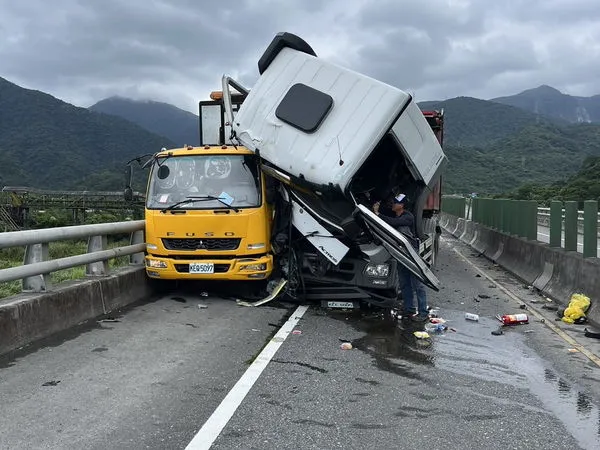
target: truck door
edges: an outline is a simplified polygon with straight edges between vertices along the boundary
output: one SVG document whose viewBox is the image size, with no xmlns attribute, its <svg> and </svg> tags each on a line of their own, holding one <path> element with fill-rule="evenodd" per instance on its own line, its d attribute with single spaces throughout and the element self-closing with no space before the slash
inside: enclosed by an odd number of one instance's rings
<svg viewBox="0 0 600 450">
<path fill-rule="evenodd" d="M 369 229 L 381 242 L 386 249 L 398 262 L 409 270 L 427 286 L 436 291 L 439 291 L 439 280 L 411 245 L 407 238 L 379 218 L 370 210 L 362 205 L 358 205 L 359 215 L 364 221 Z"/>
</svg>

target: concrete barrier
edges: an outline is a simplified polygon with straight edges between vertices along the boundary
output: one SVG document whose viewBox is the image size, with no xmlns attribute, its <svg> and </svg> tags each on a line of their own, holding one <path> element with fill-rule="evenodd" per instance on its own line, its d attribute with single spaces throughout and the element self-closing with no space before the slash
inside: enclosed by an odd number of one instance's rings
<svg viewBox="0 0 600 450">
<path fill-rule="evenodd" d="M 596 305 L 600 300 L 600 259 L 594 258 L 584 258 L 582 254 L 575 252 L 567 252 L 562 249 L 552 248 L 547 244 L 511 236 L 468 221 L 462 225 L 458 224 L 461 219 L 453 221 L 449 218 L 446 230 L 479 252 L 528 284 L 532 285 L 545 295 L 551 298 L 563 306 L 567 306 L 573 293 L 581 293 L 587 295 L 591 300 L 591 306 L 587 313 L 588 318 L 595 326 L 600 326 L 600 306 Z M 455 232 L 462 229 L 459 235 Z"/>
<path fill-rule="evenodd" d="M 457 222 L 457 225 L 453 233 L 454 236 L 458 238 L 461 236 L 464 231 L 465 227 L 465 219 L 461 218 L 459 218 Z"/>
<path fill-rule="evenodd" d="M 460 240 L 465 243 L 470 243 L 472 240 L 474 236 L 474 225 L 472 221 L 465 221 L 464 231 L 463 232 L 459 237 Z"/>
<path fill-rule="evenodd" d="M 57 286 L 54 291 L 41 294 L 21 294 L 0 300 L 0 355 L 7 353 L 40 339 L 70 328 L 85 321 L 108 313 L 126 305 L 151 297 L 152 290 L 146 276 L 144 267 L 134 266 L 121 269 L 106 277 L 69 282 Z"/>
</svg>

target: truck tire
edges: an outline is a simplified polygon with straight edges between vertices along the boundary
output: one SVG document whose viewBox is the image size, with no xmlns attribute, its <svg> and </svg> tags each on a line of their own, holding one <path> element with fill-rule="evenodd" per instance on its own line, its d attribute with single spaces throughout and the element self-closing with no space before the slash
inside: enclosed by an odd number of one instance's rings
<svg viewBox="0 0 600 450">
<path fill-rule="evenodd" d="M 316 54 L 310 45 L 301 38 L 291 33 L 285 32 L 281 32 L 276 35 L 271 42 L 259 60 L 258 64 L 259 74 L 261 75 L 265 72 L 282 49 L 288 48 L 308 54 L 316 57 Z"/>
</svg>

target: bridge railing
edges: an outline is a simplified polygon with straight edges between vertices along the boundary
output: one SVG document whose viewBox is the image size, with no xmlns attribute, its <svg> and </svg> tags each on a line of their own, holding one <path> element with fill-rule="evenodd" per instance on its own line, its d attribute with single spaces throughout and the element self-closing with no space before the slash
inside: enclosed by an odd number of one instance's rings
<svg viewBox="0 0 600 450">
<path fill-rule="evenodd" d="M 103 276 L 109 273 L 108 260 L 128 255 L 130 264 L 143 264 L 145 247 L 144 236 L 144 220 L 119 222 L 21 231 L 4 232 L 0 234 L 0 249 L 19 247 L 25 247 L 23 266 L 5 268 L 0 270 L 0 283 L 18 280 L 22 280 L 22 291 L 27 292 L 43 292 L 51 289 L 50 274 L 57 271 L 86 265 L 86 276 Z M 55 259 L 49 259 L 49 243 L 77 239 L 87 239 L 87 253 Z M 107 248 L 108 235 L 130 234 L 129 245 L 112 248 Z"/>
<path fill-rule="evenodd" d="M 539 207 L 536 201 L 480 198 L 467 199 L 454 197 L 443 197 L 442 210 L 446 213 L 461 217 L 508 234 L 532 240 L 538 240 L 539 226 L 548 228 L 548 242 L 551 247 L 563 248 L 569 251 L 578 251 L 581 246 L 584 257 L 597 257 L 599 244 L 600 216 L 598 212 L 598 202 L 594 200 L 584 201 L 584 211 L 577 210 L 578 202 L 572 201 L 563 202 L 557 201 L 551 202 L 550 208 Z M 458 206 L 462 200 L 464 206 Z"/>
</svg>

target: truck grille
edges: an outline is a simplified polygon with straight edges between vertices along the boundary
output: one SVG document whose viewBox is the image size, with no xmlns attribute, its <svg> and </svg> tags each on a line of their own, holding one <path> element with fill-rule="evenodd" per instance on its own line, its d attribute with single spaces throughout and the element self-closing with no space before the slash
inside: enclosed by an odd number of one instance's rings
<svg viewBox="0 0 600 450">
<path fill-rule="evenodd" d="M 239 247 L 241 239 L 239 238 L 179 238 L 181 239 L 173 238 L 166 238 L 161 240 L 166 249 L 171 250 L 193 251 L 195 250 L 224 251 L 235 250 Z"/>
<path fill-rule="evenodd" d="M 214 265 L 214 273 L 224 273 L 228 271 L 230 267 L 230 264 L 226 264 L 218 263 Z M 189 273 L 189 264 L 175 264 L 175 268 L 177 272 L 182 273 Z"/>
</svg>

